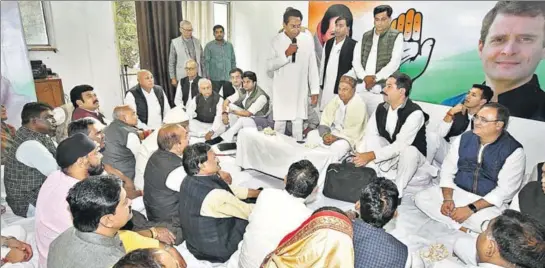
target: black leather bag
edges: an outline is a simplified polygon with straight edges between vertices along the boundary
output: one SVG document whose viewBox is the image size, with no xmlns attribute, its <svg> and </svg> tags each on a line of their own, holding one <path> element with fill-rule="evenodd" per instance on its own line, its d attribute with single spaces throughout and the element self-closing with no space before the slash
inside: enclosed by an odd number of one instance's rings
<svg viewBox="0 0 545 268">
<path fill-rule="evenodd" d="M 323 191 L 324 196 L 335 199 L 353 203 L 359 200 L 363 188 L 372 181 L 371 180 L 378 177 L 374 169 L 366 167 L 357 167 L 350 161 L 345 160 L 341 163 L 329 164 L 327 171 Z"/>
</svg>

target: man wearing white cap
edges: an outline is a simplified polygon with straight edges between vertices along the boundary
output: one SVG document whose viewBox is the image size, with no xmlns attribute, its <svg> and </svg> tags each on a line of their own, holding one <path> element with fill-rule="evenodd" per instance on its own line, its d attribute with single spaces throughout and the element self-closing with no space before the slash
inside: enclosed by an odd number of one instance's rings
<svg viewBox="0 0 545 268">
<path fill-rule="evenodd" d="M 362 139 L 368 118 L 366 105 L 359 95 L 355 94 L 356 78 L 344 75 L 339 80 L 338 93 L 328 102 L 323 111 L 320 124 L 317 130 L 313 130 L 308 133 L 307 142 L 311 144 L 318 144 L 328 148 L 336 154 L 339 160 L 357 145 L 355 144 Z"/>
<path fill-rule="evenodd" d="M 134 183 L 137 189 L 144 189 L 144 174 L 147 163 L 152 153 L 156 151 L 158 147 L 157 139 L 159 130 L 158 130 L 151 133 L 147 138 L 143 140 L 138 153 L 136 157 L 135 176 Z M 189 118 L 181 106 L 176 106 L 167 113 L 162 123 L 169 124 L 180 124 L 186 128 L 189 123 Z"/>
</svg>

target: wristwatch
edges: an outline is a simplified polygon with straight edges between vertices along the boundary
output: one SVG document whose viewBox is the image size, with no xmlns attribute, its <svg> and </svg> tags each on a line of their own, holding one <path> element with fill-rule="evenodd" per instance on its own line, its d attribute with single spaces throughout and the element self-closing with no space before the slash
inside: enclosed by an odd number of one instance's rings
<svg viewBox="0 0 545 268">
<path fill-rule="evenodd" d="M 475 213 L 479 212 L 478 211 L 478 210 L 474 204 L 471 203 L 467 205 L 469 209 L 470 209 Z"/>
</svg>

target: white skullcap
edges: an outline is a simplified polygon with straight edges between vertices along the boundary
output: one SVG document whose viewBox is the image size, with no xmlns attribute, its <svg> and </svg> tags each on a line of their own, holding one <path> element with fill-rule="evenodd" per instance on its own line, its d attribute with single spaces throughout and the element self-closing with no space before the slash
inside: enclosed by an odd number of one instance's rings
<svg viewBox="0 0 545 268">
<path fill-rule="evenodd" d="M 168 111 L 167 113 L 164 119 L 163 118 L 163 123 L 167 124 L 180 123 L 184 122 L 189 120 L 189 117 L 182 107 L 178 106 L 177 106 Z"/>
</svg>

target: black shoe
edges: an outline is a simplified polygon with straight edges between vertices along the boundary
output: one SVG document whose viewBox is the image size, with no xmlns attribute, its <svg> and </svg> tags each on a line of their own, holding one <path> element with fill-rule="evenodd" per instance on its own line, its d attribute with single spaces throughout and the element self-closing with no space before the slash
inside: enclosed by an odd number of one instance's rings
<svg viewBox="0 0 545 268">
<path fill-rule="evenodd" d="M 207 144 L 212 145 L 213 145 L 217 144 L 223 141 L 223 139 L 222 138 L 218 136 L 218 137 L 212 139 L 204 142 Z"/>
</svg>

